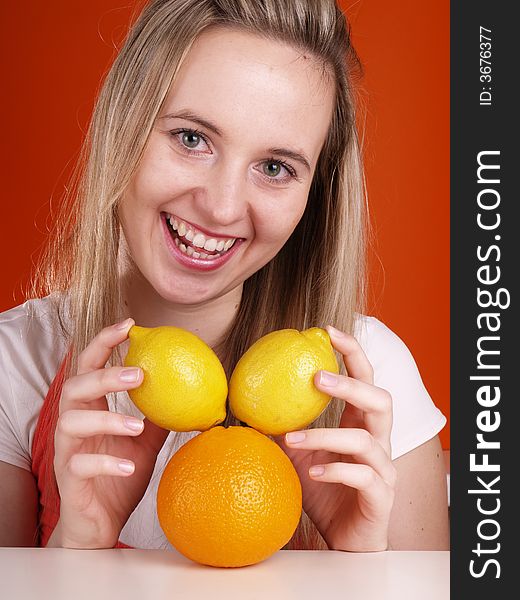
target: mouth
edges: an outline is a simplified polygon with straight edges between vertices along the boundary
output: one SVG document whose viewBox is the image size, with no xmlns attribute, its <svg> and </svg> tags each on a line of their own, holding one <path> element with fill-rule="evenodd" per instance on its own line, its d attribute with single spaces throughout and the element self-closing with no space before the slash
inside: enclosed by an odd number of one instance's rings
<svg viewBox="0 0 520 600">
<path fill-rule="evenodd" d="M 214 271 L 229 261 L 239 250 L 245 239 L 220 236 L 215 237 L 206 231 L 202 231 L 190 223 L 168 213 L 161 212 L 161 216 L 166 244 L 172 256 L 177 262 L 191 270 L 202 272 Z"/>
<path fill-rule="evenodd" d="M 186 255 L 193 258 L 210 261 L 222 256 L 231 250 L 239 238 L 217 237 L 212 237 L 196 228 L 191 224 L 167 213 L 163 213 L 167 227 L 177 248 Z"/>
</svg>

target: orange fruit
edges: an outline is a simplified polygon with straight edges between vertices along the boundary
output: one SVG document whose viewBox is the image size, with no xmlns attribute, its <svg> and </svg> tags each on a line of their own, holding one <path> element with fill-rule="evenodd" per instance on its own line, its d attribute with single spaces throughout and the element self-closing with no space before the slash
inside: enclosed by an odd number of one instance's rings
<svg viewBox="0 0 520 600">
<path fill-rule="evenodd" d="M 290 460 L 274 441 L 251 428 L 234 426 L 227 428 L 218 426 L 197 435 L 180 448 L 171 458 L 162 474 L 157 493 L 157 510 L 159 522 L 168 540 L 182 554 L 195 562 L 218 567 L 238 567 L 258 563 L 282 548 L 291 538 L 298 524 L 302 508 L 302 491 L 298 476 Z"/>
</svg>

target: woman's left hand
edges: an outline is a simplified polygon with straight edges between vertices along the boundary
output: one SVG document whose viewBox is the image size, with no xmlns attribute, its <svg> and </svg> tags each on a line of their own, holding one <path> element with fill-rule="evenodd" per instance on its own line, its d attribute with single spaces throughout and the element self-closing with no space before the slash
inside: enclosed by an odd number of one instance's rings
<svg viewBox="0 0 520 600">
<path fill-rule="evenodd" d="M 396 470 L 391 460 L 390 436 L 392 424 L 392 399 L 389 393 L 373 384 L 373 369 L 357 340 L 352 336 L 327 327 L 333 347 L 342 354 L 348 376 L 337 375 L 321 370 L 315 375 L 314 382 L 317 388 L 346 403 L 338 428 L 310 429 L 281 436 L 275 439 L 291 460 L 300 477 L 303 493 L 303 509 L 314 523 L 330 549 L 359 552 L 387 550 L 388 546 L 388 530 L 396 483 Z"/>
</svg>

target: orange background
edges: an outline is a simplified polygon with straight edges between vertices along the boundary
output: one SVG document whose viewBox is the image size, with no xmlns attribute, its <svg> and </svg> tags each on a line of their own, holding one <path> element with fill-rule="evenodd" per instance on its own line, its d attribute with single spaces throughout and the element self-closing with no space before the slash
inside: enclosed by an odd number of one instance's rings
<svg viewBox="0 0 520 600">
<path fill-rule="evenodd" d="M 400 335 L 412 351 L 431 396 L 448 417 L 449 413 L 449 0 L 429 0 L 419 4 L 411 0 L 366 0 L 358 2 L 341 2 L 351 20 L 354 42 L 366 70 L 361 89 L 366 111 L 365 159 L 374 238 L 371 259 L 370 313 L 379 318 Z M 4 210 L 0 223 L 0 252 L 3 259 L 0 292 L 0 312 L 23 301 L 23 288 L 45 237 L 51 204 L 58 203 L 87 125 L 98 86 L 114 55 L 114 46 L 122 40 L 132 11 L 129 0 L 91 0 L 84 2 L 27 0 L 0 4 L 0 51 L 4 89 L 1 99 Z M 449 425 L 440 433 L 444 449 L 449 447 Z"/>
</svg>

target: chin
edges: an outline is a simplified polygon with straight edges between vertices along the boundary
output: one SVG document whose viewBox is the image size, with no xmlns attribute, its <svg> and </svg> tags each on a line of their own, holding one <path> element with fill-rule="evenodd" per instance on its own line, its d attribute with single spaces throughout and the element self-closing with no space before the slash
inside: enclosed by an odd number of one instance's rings
<svg viewBox="0 0 520 600">
<path fill-rule="evenodd" d="M 212 298 L 213 296 L 209 290 L 204 294 L 192 292 L 186 288 L 182 289 L 171 289 L 171 287 L 167 289 L 160 289 L 156 291 L 163 300 L 169 303 L 181 305 L 195 305 L 206 301 Z"/>
<path fill-rule="evenodd" d="M 159 283 L 159 285 L 153 287 L 156 293 L 165 301 L 169 303 L 183 305 L 193 305 L 205 302 L 218 295 L 218 291 L 211 288 L 210 286 L 201 284 L 201 282 L 183 281 L 183 277 L 177 277 L 173 278 L 171 277 Z"/>
</svg>

